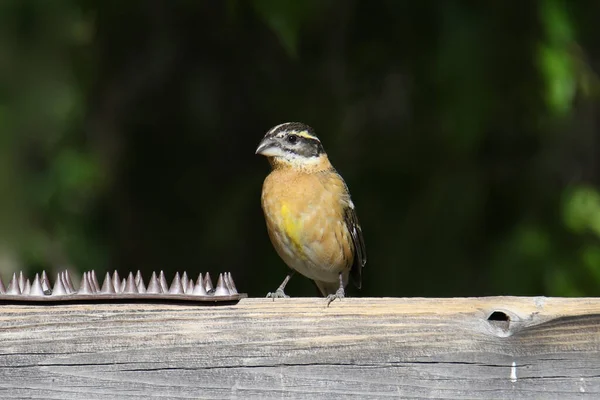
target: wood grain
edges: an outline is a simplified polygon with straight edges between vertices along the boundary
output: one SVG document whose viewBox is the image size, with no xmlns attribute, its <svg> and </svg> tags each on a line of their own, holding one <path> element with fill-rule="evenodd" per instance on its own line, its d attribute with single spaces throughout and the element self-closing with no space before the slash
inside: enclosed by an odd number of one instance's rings
<svg viewBox="0 0 600 400">
<path fill-rule="evenodd" d="M 494 399 L 600 399 L 600 298 L 578 299 L 491 297 L 462 299 L 347 298 L 326 308 L 324 299 L 306 298 L 284 299 L 244 299 L 235 305 L 209 306 L 147 304 L 112 304 L 0 306 L 0 398 L 79 399 L 146 399 L 151 397 L 169 399 L 370 399 L 393 398 Z M 511 321 L 487 321 L 494 311 L 505 313 Z"/>
</svg>

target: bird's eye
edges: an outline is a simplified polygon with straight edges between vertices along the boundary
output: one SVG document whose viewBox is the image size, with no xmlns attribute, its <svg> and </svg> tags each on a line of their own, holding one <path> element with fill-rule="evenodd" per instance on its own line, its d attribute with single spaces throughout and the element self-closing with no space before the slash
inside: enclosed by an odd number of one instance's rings
<svg viewBox="0 0 600 400">
<path fill-rule="evenodd" d="M 291 144 L 295 144 L 298 140 L 298 136 L 293 134 L 287 136 L 287 141 Z"/>
</svg>

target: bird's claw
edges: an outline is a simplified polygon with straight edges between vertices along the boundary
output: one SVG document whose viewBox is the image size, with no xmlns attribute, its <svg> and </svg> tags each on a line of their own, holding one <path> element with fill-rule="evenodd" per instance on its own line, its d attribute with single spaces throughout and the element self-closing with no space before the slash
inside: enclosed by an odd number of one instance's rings
<svg viewBox="0 0 600 400">
<path fill-rule="evenodd" d="M 272 298 L 274 302 L 275 298 L 289 298 L 290 296 L 286 294 L 285 293 L 283 289 L 279 288 L 274 292 L 269 292 L 266 296 L 266 298 Z"/>
<path fill-rule="evenodd" d="M 327 307 L 336 299 L 342 300 L 345 296 L 345 293 L 343 289 L 341 288 L 339 288 L 336 292 L 335 294 L 331 294 L 327 296 Z"/>
</svg>

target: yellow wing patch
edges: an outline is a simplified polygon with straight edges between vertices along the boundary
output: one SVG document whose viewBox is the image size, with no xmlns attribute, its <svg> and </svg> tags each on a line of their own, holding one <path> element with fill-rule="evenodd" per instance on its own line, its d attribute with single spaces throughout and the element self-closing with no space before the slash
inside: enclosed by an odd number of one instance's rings
<svg viewBox="0 0 600 400">
<path fill-rule="evenodd" d="M 292 212 L 286 203 L 283 203 L 280 210 L 283 221 L 283 228 L 286 235 L 290 240 L 299 255 L 304 256 L 304 249 L 300 239 L 303 226 L 302 222 L 294 217 Z"/>
</svg>

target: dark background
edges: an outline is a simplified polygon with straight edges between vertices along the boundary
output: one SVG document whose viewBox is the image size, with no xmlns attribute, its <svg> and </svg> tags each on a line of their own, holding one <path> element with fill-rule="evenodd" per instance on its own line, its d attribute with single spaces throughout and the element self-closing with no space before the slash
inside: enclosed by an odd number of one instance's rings
<svg viewBox="0 0 600 400">
<path fill-rule="evenodd" d="M 61 1 L 1 0 L 0 5 L 0 222 L 0 266 L 4 282 L 14 270 L 88 269 L 129 271 L 202 272 L 232 271 L 239 290 L 259 297 L 276 288 L 287 272 L 268 239 L 260 205 L 261 184 L 269 169 L 267 161 L 253 152 L 267 129 L 285 121 L 302 121 L 314 127 L 332 161 L 348 183 L 364 230 L 368 256 L 363 291 L 350 293 L 363 296 L 600 295 L 600 206 L 599 123 L 600 2 L 579 0 L 404 1 L 400 0 L 227 0 Z M 315 295 L 314 287 L 307 279 L 295 277 L 286 290 L 290 295 Z"/>
</svg>

